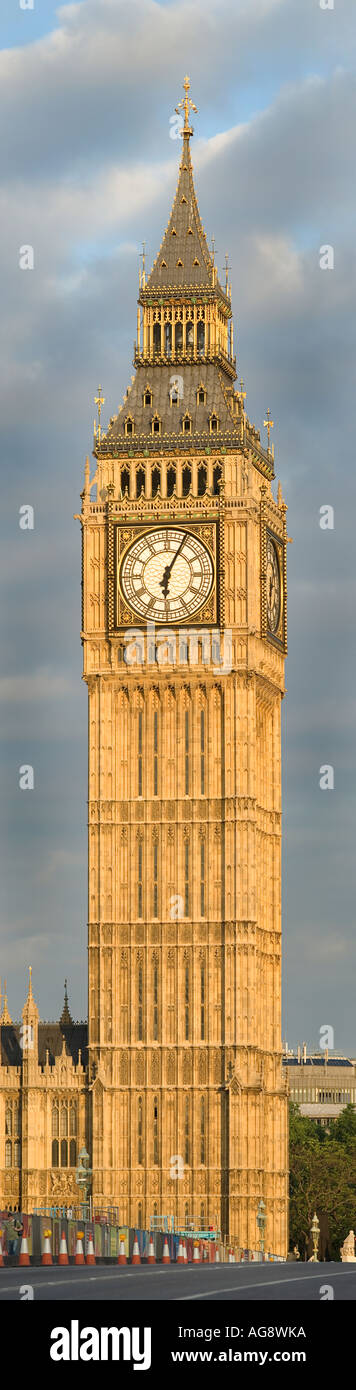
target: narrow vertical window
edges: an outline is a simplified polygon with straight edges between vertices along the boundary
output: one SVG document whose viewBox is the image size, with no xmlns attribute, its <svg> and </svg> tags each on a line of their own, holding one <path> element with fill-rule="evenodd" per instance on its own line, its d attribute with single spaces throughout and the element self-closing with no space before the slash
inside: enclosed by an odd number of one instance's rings
<svg viewBox="0 0 356 1390">
<path fill-rule="evenodd" d="M 158 1041 L 158 966 L 154 964 L 153 973 L 153 1037 L 154 1041 Z"/>
<path fill-rule="evenodd" d="M 185 1109 L 184 1132 L 185 1139 L 184 1154 L 184 1160 L 186 1164 L 189 1164 L 190 1159 L 189 1158 L 189 1100 L 188 1095 L 185 1100 Z"/>
<path fill-rule="evenodd" d="M 185 713 L 185 795 L 189 795 L 189 713 L 187 710 Z"/>
<path fill-rule="evenodd" d="M 201 967 L 201 1040 L 204 1040 L 205 1036 L 205 967 L 203 964 Z"/>
<path fill-rule="evenodd" d="M 153 914 L 154 918 L 158 918 L 158 846 L 155 842 L 153 849 Z"/>
<path fill-rule="evenodd" d="M 205 1164 L 205 1101 L 204 1097 L 201 1098 L 200 1117 L 200 1126 L 201 1148 L 201 1164 Z"/>
<path fill-rule="evenodd" d="M 187 841 L 185 844 L 184 869 L 185 877 L 185 916 L 189 916 L 189 844 Z"/>
<path fill-rule="evenodd" d="M 141 1165 L 143 1161 L 143 1120 L 142 1101 L 142 1097 L 139 1097 L 138 1102 L 138 1164 Z"/>
<path fill-rule="evenodd" d="M 143 913 L 143 846 L 140 840 L 138 847 L 138 917 L 142 919 Z"/>
<path fill-rule="evenodd" d="M 155 1096 L 153 1107 L 153 1151 L 154 1149 L 153 1158 L 154 1164 L 159 1164 L 159 1149 L 158 1126 L 158 1100 Z"/>
<path fill-rule="evenodd" d="M 200 776 L 201 786 L 201 795 L 205 795 L 205 715 L 204 711 L 201 711 L 200 720 L 200 750 L 201 748 L 200 764 L 201 778 Z"/>
<path fill-rule="evenodd" d="M 200 913 L 203 918 L 205 914 L 205 843 L 202 839 L 200 847 Z"/>
<path fill-rule="evenodd" d="M 143 793 L 143 755 L 142 757 L 143 749 L 143 715 L 141 710 L 138 715 L 138 796 L 141 797 Z"/>
<path fill-rule="evenodd" d="M 189 1032 L 190 1010 L 190 977 L 189 966 L 186 966 L 185 971 L 185 1040 L 189 1040 Z"/>
<path fill-rule="evenodd" d="M 138 1040 L 143 1041 L 143 972 L 141 964 L 138 969 L 138 987 L 137 991 L 138 999 Z"/>
<path fill-rule="evenodd" d="M 154 713 L 154 755 L 153 762 L 154 784 L 154 796 L 158 796 L 158 713 L 156 710 Z"/>
</svg>

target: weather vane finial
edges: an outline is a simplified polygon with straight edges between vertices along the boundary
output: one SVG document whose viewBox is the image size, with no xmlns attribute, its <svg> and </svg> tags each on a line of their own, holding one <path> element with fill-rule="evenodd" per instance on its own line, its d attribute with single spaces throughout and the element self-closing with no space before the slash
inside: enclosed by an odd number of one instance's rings
<svg viewBox="0 0 356 1390">
<path fill-rule="evenodd" d="M 270 408 L 268 408 L 266 412 L 267 417 L 264 421 L 264 425 L 267 429 L 268 441 L 268 454 L 270 451 L 270 433 L 274 426 L 274 422 L 271 418 Z"/>
<path fill-rule="evenodd" d="M 105 402 L 105 399 L 102 394 L 102 388 L 99 384 L 98 391 L 98 395 L 94 399 L 96 404 L 98 408 L 98 427 L 96 427 L 96 421 L 94 421 L 94 433 L 95 439 L 100 445 L 101 437 L 101 412 L 102 406 Z"/>
<path fill-rule="evenodd" d="M 181 133 L 184 137 L 186 135 L 191 136 L 193 133 L 193 129 L 190 124 L 190 109 L 197 113 L 197 108 L 188 95 L 190 88 L 190 78 L 186 75 L 183 85 L 185 96 L 178 103 L 175 109 L 178 115 L 181 108 L 184 108 L 184 124 Z"/>
</svg>

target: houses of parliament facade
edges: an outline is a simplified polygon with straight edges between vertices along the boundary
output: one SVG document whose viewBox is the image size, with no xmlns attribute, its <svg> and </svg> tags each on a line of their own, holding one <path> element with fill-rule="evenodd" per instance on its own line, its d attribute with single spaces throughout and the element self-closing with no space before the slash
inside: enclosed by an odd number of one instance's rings
<svg viewBox="0 0 356 1390">
<path fill-rule="evenodd" d="M 104 432 L 101 426 L 102 393 L 99 387 L 93 477 L 87 460 L 81 502 L 83 676 L 88 688 L 88 1025 L 73 1023 L 67 993 L 58 1024 L 40 1022 L 31 976 L 21 1023 L 12 1023 L 7 997 L 2 997 L 0 1079 L 0 1204 L 19 1204 L 28 1211 L 37 1203 L 79 1201 L 74 1172 L 83 1143 L 91 1155 L 93 1203 L 118 1206 L 122 1223 L 146 1227 L 163 1214 L 174 1216 L 176 1229 L 216 1227 L 243 1247 L 256 1247 L 259 1199 L 266 1207 L 266 1248 L 287 1254 L 287 1084 L 282 1076 L 281 1017 L 281 715 L 286 647 L 286 507 L 279 484 L 276 501 L 269 410 L 266 447 L 247 415 L 243 382 L 237 387 L 229 274 L 222 285 L 200 218 L 191 163 L 191 103 L 187 78 L 181 104 L 181 157 L 173 206 L 157 257 L 149 274 L 142 257 L 133 376 L 121 407 Z"/>
</svg>

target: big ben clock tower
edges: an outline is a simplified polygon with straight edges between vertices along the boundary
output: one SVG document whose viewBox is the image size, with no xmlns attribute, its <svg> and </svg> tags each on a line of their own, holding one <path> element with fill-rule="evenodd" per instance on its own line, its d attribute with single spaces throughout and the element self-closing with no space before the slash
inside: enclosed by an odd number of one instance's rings
<svg viewBox="0 0 356 1390">
<path fill-rule="evenodd" d="M 246 413 L 243 383 L 236 389 L 230 285 L 221 286 L 200 218 L 192 174 L 189 81 L 184 81 L 182 151 L 176 194 L 162 244 L 150 274 L 141 273 L 134 361 L 135 371 L 121 407 L 103 435 L 99 424 L 95 444 L 96 472 L 91 482 L 88 463 L 82 497 L 84 674 L 89 700 L 89 1039 L 92 1166 L 95 1202 L 119 1205 L 121 1222 L 147 1227 L 152 1216 L 174 1215 L 176 1228 L 217 1226 L 243 1247 L 256 1247 L 258 1203 L 263 1198 L 267 1216 L 266 1247 L 283 1256 L 287 1250 L 287 1097 L 281 1066 L 281 717 L 286 646 L 286 509 L 280 489 L 273 500 L 273 448 L 264 448 Z"/>
</svg>

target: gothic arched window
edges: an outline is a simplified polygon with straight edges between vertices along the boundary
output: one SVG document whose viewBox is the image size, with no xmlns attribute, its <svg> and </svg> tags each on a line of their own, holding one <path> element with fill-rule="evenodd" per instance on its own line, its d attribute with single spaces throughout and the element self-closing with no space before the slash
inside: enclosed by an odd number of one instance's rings
<svg viewBox="0 0 356 1390">
<path fill-rule="evenodd" d="M 188 496 L 191 486 L 191 468 L 187 465 L 183 468 L 182 479 L 182 492 L 184 497 Z"/>
<path fill-rule="evenodd" d="M 167 496 L 170 497 L 173 495 L 175 487 L 176 477 L 176 471 L 172 464 L 167 470 Z"/>
<path fill-rule="evenodd" d="M 152 498 L 154 498 L 158 492 L 160 488 L 161 480 L 161 475 L 159 467 L 155 466 L 152 470 L 151 484 L 152 486 Z"/>
<path fill-rule="evenodd" d="M 52 1167 L 59 1167 L 59 1144 L 56 1138 L 52 1143 Z"/>
<path fill-rule="evenodd" d="M 203 322 L 199 321 L 197 327 L 197 347 L 198 353 L 202 355 L 204 353 L 205 341 L 205 326 Z"/>
<path fill-rule="evenodd" d="M 207 479 L 207 471 L 206 466 L 203 464 L 198 467 L 198 496 L 202 496 L 206 493 Z"/>
<path fill-rule="evenodd" d="M 121 468 L 121 490 L 124 495 L 126 491 L 128 494 L 130 490 L 130 474 L 128 468 Z"/>
</svg>

